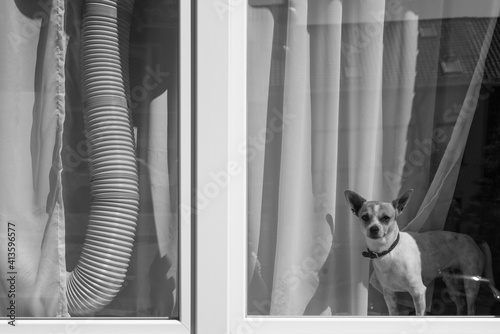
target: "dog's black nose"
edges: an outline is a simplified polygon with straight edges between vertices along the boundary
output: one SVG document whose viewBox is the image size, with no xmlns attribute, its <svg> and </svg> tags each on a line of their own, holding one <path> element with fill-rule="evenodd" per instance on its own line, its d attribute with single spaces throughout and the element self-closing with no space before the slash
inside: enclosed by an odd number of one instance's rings
<svg viewBox="0 0 500 334">
<path fill-rule="evenodd" d="M 372 235 L 378 234 L 378 233 L 380 230 L 381 229 L 377 226 L 371 226 L 369 230 Z"/>
</svg>

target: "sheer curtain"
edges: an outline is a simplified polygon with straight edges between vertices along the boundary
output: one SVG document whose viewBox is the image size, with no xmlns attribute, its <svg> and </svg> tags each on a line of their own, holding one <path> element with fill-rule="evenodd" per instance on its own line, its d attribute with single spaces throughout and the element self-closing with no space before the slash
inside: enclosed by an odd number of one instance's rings
<svg viewBox="0 0 500 334">
<path fill-rule="evenodd" d="M 83 1 L 65 1 L 61 0 L 31 1 L 16 0 L 0 2 L 1 29 L 0 40 L 0 96 L 2 101 L 0 115 L 0 236 L 2 262 L 0 269 L 2 277 L 15 276 L 15 286 L 2 279 L 0 286 L 0 307 L 5 310 L 13 299 L 16 304 L 16 316 L 68 316 L 66 293 L 67 275 L 76 265 L 82 248 L 89 216 L 89 197 L 88 146 L 83 125 L 80 66 L 80 35 Z M 136 150 L 139 168 L 140 212 L 132 257 L 124 284 L 112 303 L 93 316 L 177 316 L 177 243 L 178 237 L 177 214 L 177 73 L 178 17 L 177 2 L 137 1 L 133 14 L 130 45 L 130 81 L 133 124 L 136 136 Z M 15 267 L 7 266 L 8 227 L 15 229 Z M 15 297 L 8 294 L 15 287 Z"/>
<path fill-rule="evenodd" d="M 443 117 L 435 84 L 444 46 L 438 43 L 426 53 L 426 64 L 432 64 L 433 78 L 423 78 L 417 73 L 419 49 L 420 20 L 429 16 L 429 10 L 438 19 L 434 21 L 438 34 L 443 16 L 453 17 L 457 2 L 441 1 L 414 3 L 410 1 L 348 1 L 330 0 L 277 2 L 250 2 L 248 38 L 248 202 L 249 270 L 248 313 L 253 314 L 290 315 L 364 315 L 383 311 L 383 298 L 369 285 L 370 263 L 360 255 L 365 248 L 363 238 L 344 199 L 343 190 L 351 189 L 370 199 L 391 200 L 409 187 L 416 191 L 409 208 L 399 220 L 400 227 L 413 231 L 442 229 L 448 212 L 468 134 L 478 99 L 486 57 L 497 18 L 488 19 L 474 54 L 473 75 L 469 76 L 466 90 L 456 98 L 460 106 L 446 135 L 436 130 L 435 119 Z M 441 155 L 434 152 L 437 133 L 445 150 Z M 489 13 L 498 13 L 498 4 L 488 1 Z M 426 81 L 426 89 L 422 88 L 422 80 Z"/>
<path fill-rule="evenodd" d="M 0 269 L 3 278 L 10 272 L 16 272 L 15 288 L 17 315 L 53 315 L 65 313 L 64 300 L 65 273 L 64 252 L 64 214 L 61 190 L 61 160 L 58 156 L 64 119 L 64 71 L 65 37 L 59 26 L 64 22 L 62 1 L 55 1 L 46 8 L 37 10 L 25 1 L 8 1 L 1 4 L 1 70 L 1 107 L 0 176 L 1 180 L 0 203 L 2 249 L 0 255 L 4 261 Z M 7 267 L 7 234 L 9 222 L 15 229 L 15 262 L 13 267 Z M 9 304 L 7 293 L 11 287 L 2 279 L 1 306 L 5 310 Z"/>
</svg>

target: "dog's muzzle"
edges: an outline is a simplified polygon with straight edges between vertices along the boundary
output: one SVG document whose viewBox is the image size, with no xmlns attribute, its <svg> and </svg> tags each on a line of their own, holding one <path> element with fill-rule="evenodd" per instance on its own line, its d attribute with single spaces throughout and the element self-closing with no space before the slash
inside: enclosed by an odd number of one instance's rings
<svg viewBox="0 0 500 334">
<path fill-rule="evenodd" d="M 376 239 L 380 237 L 379 233 L 381 228 L 375 225 L 369 228 L 369 237 L 373 239 Z"/>
</svg>

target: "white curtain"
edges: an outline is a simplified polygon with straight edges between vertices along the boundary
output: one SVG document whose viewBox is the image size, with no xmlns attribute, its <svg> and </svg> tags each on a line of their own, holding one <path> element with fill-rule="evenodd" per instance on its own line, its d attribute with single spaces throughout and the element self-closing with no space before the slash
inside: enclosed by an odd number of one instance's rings
<svg viewBox="0 0 500 334">
<path fill-rule="evenodd" d="M 375 312 L 384 307 L 381 295 L 369 287 L 370 263 L 360 255 L 365 247 L 363 238 L 345 201 L 343 190 L 351 189 L 370 199 L 391 200 L 410 186 L 416 191 L 410 207 L 400 219 L 399 225 L 413 231 L 442 229 L 455 188 L 456 179 L 480 89 L 485 60 L 496 20 L 490 19 L 476 56 L 475 71 L 461 100 L 462 106 L 457 121 L 445 143 L 446 151 L 439 159 L 437 171 L 432 170 L 431 161 L 435 156 L 427 152 L 427 140 L 435 136 L 433 119 L 444 112 L 436 108 L 436 88 L 429 88 L 425 95 L 432 107 L 415 106 L 420 15 L 427 15 L 430 6 L 441 17 L 454 8 L 452 2 L 438 0 L 419 7 L 408 1 L 389 1 L 291 0 L 287 5 L 249 6 L 248 53 L 248 109 L 249 163 L 248 196 L 249 268 L 248 311 L 252 314 L 291 315 L 365 315 L 371 310 Z M 439 67 L 439 45 L 430 52 L 428 61 Z M 498 13 L 498 4 L 490 1 L 491 13 Z M 418 158 L 417 167 L 410 171 L 412 161 Z M 416 150 L 423 150 L 423 154 L 411 154 Z M 431 79 L 427 86 L 434 87 Z"/>
<path fill-rule="evenodd" d="M 0 307 L 5 311 L 13 300 L 16 305 L 16 316 L 67 316 L 66 283 L 67 274 L 77 263 L 84 240 L 89 214 L 89 186 L 88 151 L 83 122 L 80 77 L 80 35 L 83 1 L 46 0 L 40 1 L 0 1 L 0 254 L 1 260 Z M 136 1 L 131 33 L 130 74 L 133 121 L 136 133 L 137 151 L 140 179 L 140 213 L 134 249 L 124 285 L 115 300 L 95 316 L 177 316 L 177 250 L 178 246 L 177 211 L 177 146 L 177 73 L 178 17 L 177 2 Z M 7 249 L 9 226 L 15 231 L 15 252 Z M 15 253 L 14 267 L 7 266 L 9 253 Z M 11 285 L 5 278 L 15 275 L 15 284 Z M 156 12 L 169 13 L 168 17 L 150 15 Z M 10 293 L 14 286 L 15 296 Z"/>
<path fill-rule="evenodd" d="M 0 70 L 1 74 L 0 87 L 1 108 L 0 115 L 1 138 L 0 143 L 0 205 L 1 245 L 0 256 L 7 262 L 7 240 L 8 223 L 15 227 L 15 262 L 13 267 L 0 266 L 1 277 L 12 276 L 6 272 L 15 272 L 15 298 L 17 315 L 34 315 L 43 316 L 67 313 L 64 301 L 65 281 L 64 214 L 60 184 L 62 163 L 59 155 L 64 117 L 64 70 L 66 41 L 64 33 L 57 27 L 64 23 L 64 9 L 62 1 L 54 1 L 45 8 L 38 11 L 29 5 L 18 7 L 14 0 L 1 3 L 0 17 L 1 32 Z M 10 301 L 7 294 L 11 287 L 3 279 L 0 285 L 1 307 L 5 310 Z"/>
</svg>

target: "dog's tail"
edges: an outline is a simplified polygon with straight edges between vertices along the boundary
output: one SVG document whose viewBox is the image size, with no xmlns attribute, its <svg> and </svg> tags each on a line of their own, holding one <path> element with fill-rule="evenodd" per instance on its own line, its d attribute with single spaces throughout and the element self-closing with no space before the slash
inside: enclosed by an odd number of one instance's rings
<svg viewBox="0 0 500 334">
<path fill-rule="evenodd" d="M 484 254 L 485 262 L 483 273 L 488 282 L 490 288 L 494 297 L 497 301 L 500 300 L 500 292 L 495 286 L 493 271 L 492 267 L 492 256 L 490 248 L 488 244 L 484 241 L 478 244 L 478 245 L 483 253 Z"/>
</svg>

